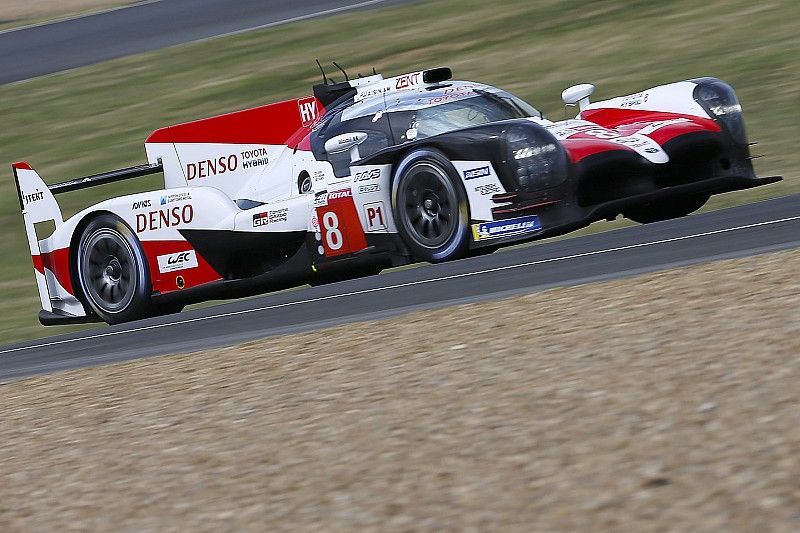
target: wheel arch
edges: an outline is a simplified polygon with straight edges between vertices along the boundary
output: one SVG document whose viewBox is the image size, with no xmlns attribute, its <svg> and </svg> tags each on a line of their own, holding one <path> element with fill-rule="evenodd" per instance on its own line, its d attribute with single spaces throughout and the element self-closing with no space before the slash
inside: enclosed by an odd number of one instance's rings
<svg viewBox="0 0 800 533">
<path fill-rule="evenodd" d="M 69 263 L 70 277 L 75 294 L 74 295 L 80 302 L 87 314 L 95 315 L 87 301 L 80 282 L 78 275 L 77 261 L 78 257 L 80 241 L 86 227 L 94 220 L 102 216 L 111 216 L 117 219 L 123 224 L 128 227 L 141 246 L 141 242 L 139 238 L 127 222 L 117 214 L 107 209 L 92 211 L 83 216 L 77 223 L 70 238 L 69 255 Z M 153 274 L 151 270 L 149 261 L 146 261 L 146 268 L 151 279 Z"/>
</svg>

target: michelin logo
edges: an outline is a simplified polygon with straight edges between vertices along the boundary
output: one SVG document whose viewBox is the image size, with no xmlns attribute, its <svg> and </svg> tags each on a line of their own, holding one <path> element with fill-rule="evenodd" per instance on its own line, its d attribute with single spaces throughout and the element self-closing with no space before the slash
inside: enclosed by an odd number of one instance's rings
<svg viewBox="0 0 800 533">
<path fill-rule="evenodd" d="M 481 167 L 463 171 L 464 180 L 476 179 L 477 178 L 489 176 L 491 174 L 489 166 Z"/>
<path fill-rule="evenodd" d="M 503 237 L 505 236 L 532 233 L 543 229 L 538 216 L 532 215 L 511 219 L 481 223 L 472 225 L 474 241 L 479 241 Z"/>
</svg>

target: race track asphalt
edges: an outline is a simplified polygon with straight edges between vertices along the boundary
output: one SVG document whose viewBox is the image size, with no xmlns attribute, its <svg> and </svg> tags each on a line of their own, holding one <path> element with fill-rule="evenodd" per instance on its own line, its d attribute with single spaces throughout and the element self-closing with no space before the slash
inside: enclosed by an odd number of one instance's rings
<svg viewBox="0 0 800 533">
<path fill-rule="evenodd" d="M 208 38 L 361 8 L 379 7 L 399 3 L 401 0 L 159 0 L 100 13 L 16 30 L 0 32 L 0 85 L 24 80 L 125 56 Z"/>
<path fill-rule="evenodd" d="M 0 347 L 0 380 L 158 355 L 199 350 L 233 344 L 267 336 L 315 329 L 338 324 L 392 316 L 418 309 L 440 307 L 625 276 L 718 259 L 750 255 L 800 246 L 800 195 L 795 195 L 649 225 L 631 227 L 592 235 L 513 248 L 490 255 L 436 265 L 427 265 L 319 287 L 294 290 L 113 327 L 100 326 L 80 333 Z"/>
</svg>

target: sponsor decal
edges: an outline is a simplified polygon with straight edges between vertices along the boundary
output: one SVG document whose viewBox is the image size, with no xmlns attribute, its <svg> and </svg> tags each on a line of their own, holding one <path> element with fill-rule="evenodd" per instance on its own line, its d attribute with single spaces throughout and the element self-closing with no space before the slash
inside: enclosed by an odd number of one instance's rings
<svg viewBox="0 0 800 533">
<path fill-rule="evenodd" d="M 541 230 L 542 226 L 537 215 L 533 215 L 510 219 L 480 223 L 472 225 L 474 241 L 480 241 L 508 236 L 535 232 Z"/>
<path fill-rule="evenodd" d="M 177 206 L 170 209 L 163 209 L 146 213 L 141 213 L 136 215 L 136 230 L 138 234 L 145 231 L 154 231 L 165 228 L 175 227 L 188 224 L 192 222 L 194 215 L 193 205 L 189 204 L 181 207 Z"/>
<path fill-rule="evenodd" d="M 318 113 L 317 108 L 317 102 L 315 98 L 298 99 L 298 105 L 301 122 L 303 127 L 308 127 L 316 121 Z"/>
<path fill-rule="evenodd" d="M 165 273 L 199 267 L 195 251 L 192 250 L 158 256 L 157 258 L 159 271 L 161 273 Z"/>
<path fill-rule="evenodd" d="M 38 189 L 36 189 L 35 192 L 28 194 L 23 194 L 22 197 L 24 201 L 25 205 L 42 200 L 44 197 L 44 193 Z"/>
<path fill-rule="evenodd" d="M 164 205 L 175 202 L 189 200 L 192 198 L 189 192 L 182 192 L 166 195 L 162 195 L 160 198 L 160 205 Z"/>
<path fill-rule="evenodd" d="M 418 84 L 421 80 L 421 72 L 416 73 L 403 75 L 398 77 L 396 83 L 395 88 L 398 90 L 410 87 Z"/>
<path fill-rule="evenodd" d="M 314 199 L 314 204 L 313 202 L 314 207 L 322 207 L 327 206 L 328 202 L 328 191 L 321 191 L 316 193 Z"/>
<path fill-rule="evenodd" d="M 268 151 L 264 148 L 257 148 L 252 150 L 247 150 L 240 153 L 242 160 L 242 168 L 246 169 L 255 167 L 268 165 L 269 163 Z"/>
<path fill-rule="evenodd" d="M 392 89 L 388 86 L 384 85 L 376 88 L 371 89 L 367 89 L 361 92 L 356 96 L 355 100 L 360 101 L 370 97 L 379 95 L 390 91 Z"/>
<path fill-rule="evenodd" d="M 214 160 L 209 159 L 192 163 L 188 163 L 186 167 L 186 174 L 187 180 L 191 180 L 199 178 L 206 178 L 233 172 L 238 168 L 239 164 L 238 156 L 235 153 L 227 156 L 221 156 Z"/>
<path fill-rule="evenodd" d="M 330 201 L 341 199 L 352 198 L 352 192 L 350 188 L 341 190 L 329 192 L 327 200 Z"/>
<path fill-rule="evenodd" d="M 145 199 L 147 200 L 142 200 L 134 202 L 133 202 L 132 206 L 132 210 L 136 210 L 144 208 L 148 208 L 151 207 L 151 200 L 149 199 Z"/>
<path fill-rule="evenodd" d="M 361 194 L 365 194 L 377 192 L 381 190 L 380 184 L 376 183 L 364 185 L 359 186 L 358 191 Z"/>
<path fill-rule="evenodd" d="M 423 103 L 429 105 L 435 105 L 471 97 L 475 95 L 472 89 L 472 86 L 465 86 L 457 90 L 453 88 L 446 89 L 442 95 L 420 100 Z"/>
<path fill-rule="evenodd" d="M 624 97 L 620 105 L 621 108 L 633 107 L 636 106 L 641 105 L 648 100 L 649 96 L 647 93 L 638 93 Z"/>
<path fill-rule="evenodd" d="M 379 178 L 381 173 L 380 174 L 380 169 L 373 169 L 368 171 L 357 172 L 354 176 L 354 181 L 366 181 Z"/>
<path fill-rule="evenodd" d="M 255 214 L 253 216 L 253 226 L 258 227 L 280 222 L 286 222 L 288 219 L 288 208 L 282 208 Z"/>
<path fill-rule="evenodd" d="M 373 202 L 375 203 L 364 204 L 364 211 L 367 224 L 367 231 L 386 230 L 386 224 L 384 214 L 384 207 L 382 202 Z"/>
<path fill-rule="evenodd" d="M 322 171 L 314 171 L 312 175 L 313 180 L 316 181 L 320 181 L 324 179 L 326 174 Z"/>
<path fill-rule="evenodd" d="M 500 193 L 501 191 L 500 187 L 497 184 L 491 183 L 490 184 L 482 185 L 475 187 L 474 191 L 484 196 L 491 194 Z"/>
<path fill-rule="evenodd" d="M 463 171 L 463 175 L 465 180 L 475 179 L 477 178 L 489 176 L 491 174 L 489 166 L 485 166 L 477 168 Z"/>
</svg>

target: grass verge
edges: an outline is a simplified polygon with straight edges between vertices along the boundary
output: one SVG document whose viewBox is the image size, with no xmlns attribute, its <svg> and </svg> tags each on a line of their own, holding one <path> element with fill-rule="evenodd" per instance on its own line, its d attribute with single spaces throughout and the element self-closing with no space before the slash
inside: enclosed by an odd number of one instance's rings
<svg viewBox="0 0 800 533">
<path fill-rule="evenodd" d="M 0 88 L 4 128 L 0 132 L 0 165 L 28 159 L 47 180 L 56 181 L 143 161 L 142 140 L 159 126 L 309 93 L 318 76 L 312 59 L 338 59 L 353 72 L 369 72 L 374 65 L 388 75 L 440 64 L 451 65 L 459 78 L 474 79 L 502 86 L 529 100 L 552 118 L 563 117 L 559 96 L 562 89 L 575 82 L 592 81 L 598 85 L 597 98 L 633 92 L 656 84 L 703 75 L 716 75 L 732 83 L 742 99 L 751 138 L 768 157 L 758 161 L 760 174 L 785 174 L 788 180 L 778 185 L 713 198 L 709 209 L 800 191 L 797 119 L 791 111 L 800 108 L 800 37 L 793 22 L 800 19 L 800 4 L 793 0 L 754 4 L 748 0 L 700 3 L 687 0 L 627 3 L 547 0 L 539 2 L 510 0 L 498 6 L 481 0 L 437 0 L 346 14 L 152 52 Z M 9 170 L 0 182 L 0 287 L 4 288 L 0 308 L 0 342 L 54 334 L 66 329 L 42 329 L 35 320 L 39 305 Z M 159 186 L 155 179 L 102 190 L 66 195 L 61 202 L 67 212 L 101 198 Z"/>
</svg>

